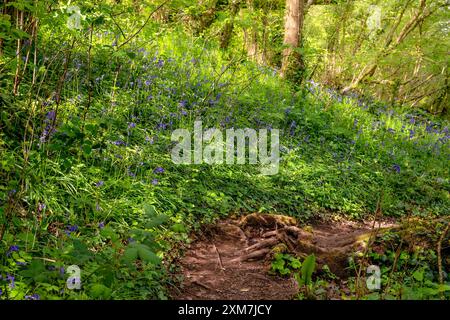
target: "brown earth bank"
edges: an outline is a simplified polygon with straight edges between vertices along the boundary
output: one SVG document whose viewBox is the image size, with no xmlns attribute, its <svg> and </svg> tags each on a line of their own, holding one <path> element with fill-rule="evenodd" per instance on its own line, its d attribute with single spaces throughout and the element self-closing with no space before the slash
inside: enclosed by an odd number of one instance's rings
<svg viewBox="0 0 450 320">
<path fill-rule="evenodd" d="M 330 284 L 329 298 L 339 298 L 339 291 L 345 290 L 346 279 L 349 275 L 348 260 L 352 254 L 364 251 L 368 241 L 383 231 L 398 227 L 393 221 L 375 222 L 356 222 L 344 220 L 337 221 L 317 222 L 310 225 L 300 225 L 294 218 L 282 215 L 260 214 L 252 214 L 242 217 L 223 220 L 213 225 L 205 227 L 202 232 L 193 235 L 193 241 L 180 260 L 180 269 L 178 275 L 183 279 L 179 288 L 172 290 L 172 298 L 189 300 L 206 299 L 219 300 L 276 299 L 281 300 L 293 298 L 298 291 L 298 285 L 292 277 L 285 278 L 269 274 L 270 263 L 275 253 L 283 252 L 303 257 L 313 253 L 317 259 L 317 269 L 326 264 L 338 278 Z"/>
</svg>

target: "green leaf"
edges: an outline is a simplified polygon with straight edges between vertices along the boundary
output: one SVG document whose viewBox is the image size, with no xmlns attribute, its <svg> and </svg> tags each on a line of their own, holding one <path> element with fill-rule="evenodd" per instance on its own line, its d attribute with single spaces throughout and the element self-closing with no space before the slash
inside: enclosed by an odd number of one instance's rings
<svg viewBox="0 0 450 320">
<path fill-rule="evenodd" d="M 143 244 L 133 243 L 129 245 L 128 246 L 123 255 L 123 261 L 127 264 L 129 264 L 133 262 L 138 258 L 143 261 L 148 263 L 155 264 L 159 264 L 161 261 L 159 257 L 154 253 L 151 251 L 149 247 Z"/>
<path fill-rule="evenodd" d="M 302 265 L 301 272 L 301 278 L 302 284 L 306 285 L 310 285 L 312 282 L 312 275 L 315 269 L 315 256 L 316 255 L 312 254 L 305 258 L 305 259 Z"/>
<path fill-rule="evenodd" d="M 154 253 L 146 246 L 142 244 L 138 244 L 137 246 L 138 251 L 138 255 L 141 260 L 152 264 L 158 264 L 161 262 L 159 257 Z"/>
<path fill-rule="evenodd" d="M 110 298 L 112 291 L 111 289 L 102 284 L 96 283 L 98 284 L 93 284 L 90 290 L 90 296 L 95 299 L 101 298 L 99 299 L 106 299 Z"/>
<path fill-rule="evenodd" d="M 44 263 L 40 260 L 33 260 L 27 268 L 27 269 L 20 272 L 21 275 L 25 278 L 31 278 L 33 281 L 38 282 L 43 282 L 45 281 L 47 276 L 45 272 L 45 268 Z"/>
<path fill-rule="evenodd" d="M 417 281 L 421 282 L 423 281 L 424 271 L 423 269 L 419 269 L 421 270 L 416 270 L 413 274 L 414 279 Z"/>
<path fill-rule="evenodd" d="M 122 257 L 123 261 L 127 264 L 130 264 L 136 260 L 138 256 L 138 249 L 131 245 L 129 245 L 125 250 L 125 251 Z"/>
<path fill-rule="evenodd" d="M 184 225 L 179 223 L 177 223 L 175 224 L 170 228 L 175 232 L 180 233 L 185 233 L 186 231 L 186 229 Z"/>
<path fill-rule="evenodd" d="M 166 215 L 162 215 L 164 214 L 160 215 L 159 215 L 153 218 L 145 224 L 145 227 L 148 228 L 152 228 L 163 224 L 169 220 L 169 217 Z"/>
<path fill-rule="evenodd" d="M 294 269 L 300 269 L 302 265 L 300 261 L 297 259 L 293 259 L 290 264 L 290 266 Z"/>
<path fill-rule="evenodd" d="M 144 214 L 151 218 L 152 218 L 157 215 L 157 214 L 156 210 L 154 206 L 149 204 L 145 204 L 144 207 Z"/>
</svg>

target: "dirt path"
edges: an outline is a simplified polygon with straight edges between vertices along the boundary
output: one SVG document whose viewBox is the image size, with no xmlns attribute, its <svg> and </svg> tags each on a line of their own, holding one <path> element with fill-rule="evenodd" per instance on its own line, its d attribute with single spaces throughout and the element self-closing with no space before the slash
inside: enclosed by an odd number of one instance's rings
<svg viewBox="0 0 450 320">
<path fill-rule="evenodd" d="M 352 252 L 363 249 L 364 241 L 371 235 L 372 223 L 358 223 L 350 222 L 326 223 L 300 228 L 294 219 L 286 216 L 252 214 L 240 219 L 228 219 L 209 227 L 191 244 L 181 261 L 181 271 L 184 279 L 180 291 L 172 293 L 174 299 L 291 299 L 298 291 L 297 285 L 293 278 L 285 278 L 269 275 L 270 261 L 274 252 L 290 252 L 302 256 L 315 253 L 319 267 L 325 263 L 329 266 L 332 272 L 341 277 L 345 277 L 348 257 Z"/>
</svg>

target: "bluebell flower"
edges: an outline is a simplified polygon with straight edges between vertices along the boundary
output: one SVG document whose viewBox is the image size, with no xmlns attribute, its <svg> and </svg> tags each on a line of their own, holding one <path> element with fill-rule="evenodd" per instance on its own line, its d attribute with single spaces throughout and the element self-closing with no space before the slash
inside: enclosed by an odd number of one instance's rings
<svg viewBox="0 0 450 320">
<path fill-rule="evenodd" d="M 118 141 L 114 141 L 113 144 L 117 145 L 115 146 L 126 145 L 124 141 L 120 140 L 116 140 Z"/>
<path fill-rule="evenodd" d="M 165 170 L 161 167 L 158 167 L 154 169 L 154 173 L 164 173 Z"/>
<path fill-rule="evenodd" d="M 131 129 L 136 127 L 136 123 L 132 122 L 129 122 L 128 125 L 128 129 Z"/>
<path fill-rule="evenodd" d="M 96 187 L 100 187 L 104 185 L 104 181 L 103 180 L 99 180 L 95 185 Z"/>
<path fill-rule="evenodd" d="M 98 226 L 100 228 L 98 229 L 103 229 L 105 225 L 106 224 L 102 221 L 103 222 L 100 222 Z"/>
<path fill-rule="evenodd" d="M 18 252 L 19 251 L 19 247 L 16 245 L 12 245 L 11 247 L 10 245 L 8 252 L 10 253 L 14 252 Z"/>
<path fill-rule="evenodd" d="M 392 168 L 398 173 L 400 173 L 400 166 L 398 164 L 394 164 Z"/>
<path fill-rule="evenodd" d="M 157 125 L 157 129 L 165 130 L 167 128 L 167 124 L 163 123 L 158 123 Z"/>
<path fill-rule="evenodd" d="M 78 231 L 78 226 L 76 225 L 70 225 L 67 227 L 66 234 L 69 235 L 71 234 L 71 232 L 75 232 Z"/>
<path fill-rule="evenodd" d="M 9 275 L 8 273 L 7 278 L 6 280 L 10 282 L 9 286 L 11 287 L 9 288 L 15 288 L 15 277 L 11 275 Z"/>
<path fill-rule="evenodd" d="M 296 127 L 297 125 L 295 120 L 294 119 L 291 123 L 289 129 L 290 127 L 290 135 L 293 136 L 295 132 Z"/>
<path fill-rule="evenodd" d="M 153 184 L 151 185 L 157 185 L 158 183 L 158 179 L 153 179 L 151 183 Z"/>
<path fill-rule="evenodd" d="M 31 295 L 26 295 L 25 298 L 27 300 L 40 300 L 40 296 L 37 294 L 32 294 L 34 295 L 29 296 Z"/>
<path fill-rule="evenodd" d="M 48 120 L 52 120 L 52 122 L 55 118 L 56 114 L 55 110 L 53 110 L 49 111 L 46 115 L 46 117 Z"/>
</svg>

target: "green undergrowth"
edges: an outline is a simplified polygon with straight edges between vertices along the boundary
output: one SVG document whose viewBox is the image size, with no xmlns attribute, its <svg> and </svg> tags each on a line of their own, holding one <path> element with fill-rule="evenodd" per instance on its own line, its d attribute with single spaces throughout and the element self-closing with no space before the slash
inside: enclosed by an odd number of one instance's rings
<svg viewBox="0 0 450 320">
<path fill-rule="evenodd" d="M 59 104 L 52 93 L 58 78 L 52 73 L 62 65 L 49 66 L 38 95 L 28 93 L 29 84 L 25 83 L 19 96 L 2 100 L 0 144 L 1 156 L 0 217 L 2 227 L 0 277 L 1 299 L 163 299 L 168 297 L 166 288 L 175 284 L 168 273 L 177 243 L 188 241 L 189 232 L 231 213 L 260 212 L 281 213 L 305 220 L 321 215 L 338 214 L 348 218 L 363 218 L 373 213 L 379 201 L 384 215 L 398 217 L 406 215 L 437 216 L 449 213 L 449 142 L 448 123 L 417 111 L 395 109 L 361 96 L 343 96 L 312 82 L 296 92 L 278 78 L 275 70 L 255 65 L 242 58 L 226 58 L 214 45 L 192 40 L 174 31 L 168 36 L 160 34 L 150 42 L 137 42 L 126 48 L 117 49 L 110 43 L 114 40 L 104 33 L 96 34 L 92 54 L 92 92 L 84 82 L 88 74 L 85 51 L 74 49 Z M 262 176 L 258 165 L 174 165 L 170 157 L 172 129 L 181 128 L 193 129 L 195 119 L 203 121 L 203 127 L 230 128 L 281 129 L 279 174 Z M 65 282 L 78 274 L 66 272 L 71 264 L 81 269 L 81 289 L 68 290 Z M 60 43 L 48 34 L 41 59 L 43 64 Z"/>
</svg>

